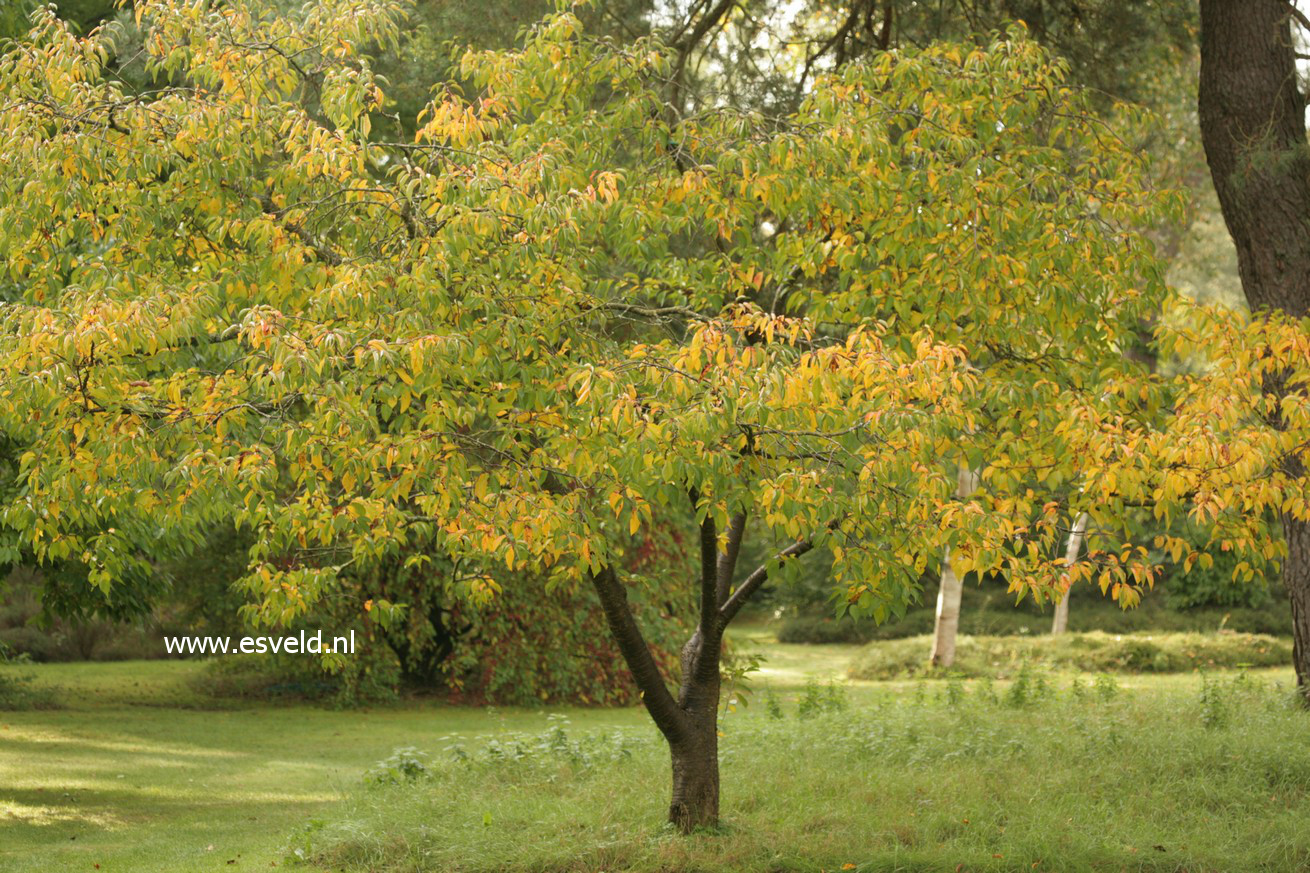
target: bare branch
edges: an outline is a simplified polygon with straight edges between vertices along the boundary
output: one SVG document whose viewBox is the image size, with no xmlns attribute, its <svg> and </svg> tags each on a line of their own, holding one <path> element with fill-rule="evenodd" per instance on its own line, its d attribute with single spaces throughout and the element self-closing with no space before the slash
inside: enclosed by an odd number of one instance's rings
<svg viewBox="0 0 1310 873">
<path fill-rule="evenodd" d="M 768 578 L 767 565 L 762 565 L 749 575 L 719 610 L 721 624 L 725 626 L 730 623 L 745 603 Z M 784 560 L 802 555 L 813 549 L 813 540 L 805 539 L 796 542 L 784 549 L 775 556 L 775 560 Z"/>
<path fill-rule="evenodd" d="M 725 550 L 719 554 L 717 568 L 716 609 L 724 604 L 728 597 L 746 527 L 747 515 L 744 511 L 733 516 L 726 532 Z"/>
</svg>

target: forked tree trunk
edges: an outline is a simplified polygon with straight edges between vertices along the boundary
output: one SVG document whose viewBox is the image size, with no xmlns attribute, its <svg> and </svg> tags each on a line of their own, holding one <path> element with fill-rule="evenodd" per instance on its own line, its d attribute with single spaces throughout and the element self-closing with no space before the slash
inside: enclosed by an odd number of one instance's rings
<svg viewBox="0 0 1310 873">
<path fill-rule="evenodd" d="M 688 738 L 670 743 L 672 770 L 672 797 L 668 814 L 669 822 L 684 833 L 717 825 L 719 813 L 719 779 L 717 711 L 717 693 L 716 704 L 706 716 L 690 719 Z"/>
<path fill-rule="evenodd" d="M 1208 164 L 1227 227 L 1235 245 L 1243 291 L 1252 310 L 1270 308 L 1300 318 L 1310 315 L 1310 153 L 1306 133 L 1306 100 L 1301 91 L 1291 22 L 1295 19 L 1309 36 L 1310 22 L 1287 0 L 1201 0 L 1201 64 L 1198 97 L 1199 120 Z M 1283 516 L 1283 527 L 1289 554 L 1283 566 L 1283 579 L 1291 602 L 1295 666 L 1300 690 L 1310 706 L 1310 523 Z M 1307 475 L 1302 459 L 1290 455 L 1283 463 L 1283 473 L 1294 479 Z M 1278 395 L 1288 392 L 1281 374 L 1266 379 L 1266 391 Z M 1270 424 L 1282 428 L 1282 422 L 1276 413 Z"/>
<path fill-rule="evenodd" d="M 962 595 L 962 579 L 954 572 L 949 547 L 944 551 L 936 613 L 933 644 L 930 660 L 931 666 L 945 668 L 954 664 Z M 978 487 L 979 475 L 966 467 L 961 467 L 958 472 L 956 497 L 967 498 Z"/>
<path fill-rule="evenodd" d="M 744 604 L 767 579 L 767 564 L 757 568 L 738 584 L 734 585 L 735 568 L 747 520 L 744 512 L 733 516 L 721 547 L 714 521 L 708 515 L 701 525 L 700 617 L 696 631 L 681 652 L 682 680 L 675 700 L 660 672 L 627 601 L 626 589 L 612 566 L 590 575 L 611 631 L 641 693 L 642 703 L 669 744 L 672 768 L 672 795 L 667 819 L 682 833 L 717 826 L 719 817 L 718 709 L 721 689 L 722 634 Z M 813 549 L 812 539 L 801 539 L 779 552 L 774 559 L 780 561 L 798 557 Z M 702 509 L 695 491 L 691 495 L 694 508 Z"/>
<path fill-rule="evenodd" d="M 1065 560 L 1065 568 L 1071 568 L 1076 562 L 1083 543 L 1088 517 L 1086 513 L 1081 513 L 1076 520 L 1072 528 L 1068 539 Z M 1067 632 L 1069 609 L 1069 591 L 1067 590 L 1055 605 L 1051 634 L 1057 635 Z"/>
</svg>

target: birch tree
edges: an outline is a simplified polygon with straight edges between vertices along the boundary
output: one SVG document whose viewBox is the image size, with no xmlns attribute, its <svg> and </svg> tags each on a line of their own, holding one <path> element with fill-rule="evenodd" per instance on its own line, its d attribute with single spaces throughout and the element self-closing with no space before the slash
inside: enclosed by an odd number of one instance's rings
<svg viewBox="0 0 1310 873">
<path fill-rule="evenodd" d="M 1085 513 L 1080 513 L 1074 522 L 1070 530 L 1067 542 L 1064 565 L 1071 568 L 1076 564 L 1083 544 L 1089 516 Z M 1057 595 L 1053 616 L 1052 629 L 1051 633 L 1055 636 L 1067 632 L 1069 611 L 1069 593 L 1067 589 L 1063 595 Z M 1066 577 L 1071 584 L 1073 578 L 1071 574 Z"/>
<path fill-rule="evenodd" d="M 935 667 L 946 668 L 951 666 L 954 662 L 963 586 L 960 576 L 954 572 L 948 547 L 942 557 L 940 581 L 935 618 L 934 634 L 930 662 Z M 956 496 L 966 500 L 978 486 L 978 474 L 962 466 L 958 473 Z"/>
</svg>

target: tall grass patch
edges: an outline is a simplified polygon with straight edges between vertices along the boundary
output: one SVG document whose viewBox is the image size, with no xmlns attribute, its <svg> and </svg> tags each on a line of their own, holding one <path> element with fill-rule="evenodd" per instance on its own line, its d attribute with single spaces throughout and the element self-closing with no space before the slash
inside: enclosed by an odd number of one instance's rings
<svg viewBox="0 0 1310 873">
<path fill-rule="evenodd" d="M 1285 871 L 1310 866 L 1310 717 L 1293 707 L 1289 690 L 1247 676 L 1162 683 L 1148 693 L 1124 690 L 1108 675 L 1091 682 L 1058 680 L 1040 667 L 1028 667 L 1011 683 L 962 679 L 863 693 L 845 705 L 813 706 L 830 695 L 806 691 L 723 718 L 723 824 L 718 830 L 681 838 L 662 825 L 670 780 L 667 750 L 651 729 L 575 732 L 562 720 L 542 734 L 501 734 L 403 750 L 364 777 L 331 819 L 310 823 L 293 838 L 290 856 L 327 869 L 353 871 L 794 871 L 834 870 L 1109 871 Z"/>
</svg>

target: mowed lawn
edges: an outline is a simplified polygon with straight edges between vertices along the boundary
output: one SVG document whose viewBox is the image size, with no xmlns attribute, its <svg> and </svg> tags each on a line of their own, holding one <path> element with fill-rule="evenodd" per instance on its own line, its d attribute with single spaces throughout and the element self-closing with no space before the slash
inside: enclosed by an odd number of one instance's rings
<svg viewBox="0 0 1310 873">
<path fill-rule="evenodd" d="M 305 705 L 221 705 L 197 695 L 189 686 L 196 662 L 134 662 L 30 666 L 41 684 L 59 687 L 64 709 L 0 713 L 0 871 L 151 871 L 266 870 L 291 866 L 289 853 L 302 846 L 307 869 L 394 870 L 641 870 L 828 869 L 956 869 L 952 859 L 969 862 L 963 869 L 1059 869 L 1060 845 L 1101 869 L 1224 869 L 1227 852 L 1265 870 L 1264 859 L 1310 858 L 1295 822 L 1310 814 L 1310 765 L 1300 753 L 1280 764 L 1279 743 L 1310 738 L 1299 714 L 1279 713 L 1268 694 L 1222 700 L 1226 723 L 1209 729 L 1199 675 L 1120 676 L 1114 700 L 1098 703 L 1090 683 L 1075 701 L 1069 675 L 1053 676 L 1046 702 L 1010 709 L 1006 683 L 865 682 L 846 685 L 844 711 L 804 720 L 797 715 L 803 686 L 843 676 L 855 646 L 781 646 L 754 632 L 738 639 L 768 656 L 748 709 L 725 722 L 725 834 L 684 841 L 663 833 L 658 823 L 668 790 L 665 754 L 641 710 L 454 708 L 426 701 L 352 712 Z M 503 766 L 477 757 L 489 740 L 547 736 L 566 714 L 570 738 L 619 729 L 634 742 L 628 763 L 582 770 L 550 758 Z M 400 746 L 423 749 L 440 775 L 407 787 L 367 789 L 361 776 Z M 1214 791 L 1252 796 L 1195 795 L 1206 769 L 1253 754 L 1252 775 L 1215 774 Z M 985 838 L 966 822 L 1003 798 L 1006 808 Z M 1291 670 L 1261 670 L 1249 677 L 1264 687 L 1291 686 Z M 1281 820 L 1263 849 L 1249 838 L 1265 816 Z M 1154 799 L 1133 797 L 1139 769 L 1144 793 L 1161 790 L 1160 781 L 1185 780 Z M 442 757 L 453 744 L 475 756 L 466 770 Z M 1032 779 L 1032 791 L 984 777 L 990 772 Z M 1185 742 L 1175 768 L 1166 761 L 1174 734 Z M 1098 817 L 1122 813 L 1122 821 L 1078 821 L 1084 806 Z M 1074 768 L 1054 782 L 1042 770 L 1049 752 L 1052 770 Z M 769 696 L 786 711 L 781 720 L 767 714 Z M 948 809 L 951 796 L 974 812 Z"/>
<path fill-rule="evenodd" d="M 25 666 L 41 684 L 59 686 L 63 709 L 0 713 L 0 871 L 133 871 L 266 870 L 282 863 L 290 834 L 337 801 L 343 789 L 358 786 L 362 773 L 399 746 L 428 746 L 444 735 L 543 729 L 548 712 L 457 708 L 427 703 L 358 711 L 339 711 L 310 705 L 217 707 L 189 690 L 187 677 L 202 666 L 195 662 L 141 661 Z M 640 724 L 644 714 L 631 710 L 568 711 L 575 723 Z"/>
</svg>

